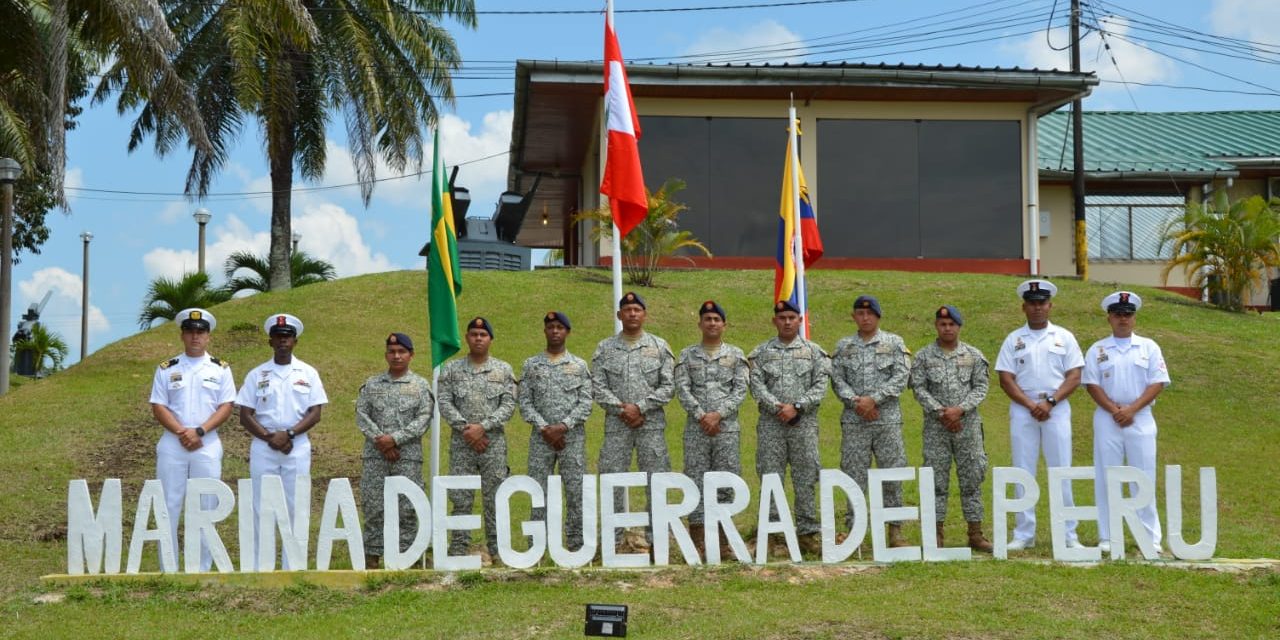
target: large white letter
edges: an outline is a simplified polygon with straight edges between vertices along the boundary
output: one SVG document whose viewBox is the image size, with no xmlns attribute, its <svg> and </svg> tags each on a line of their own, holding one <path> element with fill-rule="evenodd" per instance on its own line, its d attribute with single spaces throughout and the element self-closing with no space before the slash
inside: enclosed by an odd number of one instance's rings
<svg viewBox="0 0 1280 640">
<path fill-rule="evenodd" d="M 1082 521 L 1089 520 L 1098 520 L 1097 506 L 1083 506 L 1065 507 L 1064 503 L 1063 484 L 1072 480 L 1093 480 L 1095 476 L 1095 467 L 1079 467 L 1048 467 L 1049 500 L 1052 548 L 1055 560 L 1064 561 L 1097 561 L 1101 558 L 1099 548 L 1081 546 L 1074 548 L 1066 547 L 1066 522 L 1070 520 Z"/>
<path fill-rule="evenodd" d="M 253 501 L 254 492 L 252 478 L 242 478 L 237 481 L 237 489 L 238 497 L 237 512 L 240 570 L 244 572 L 256 571 L 256 559 L 255 552 L 256 546 Z"/>
<path fill-rule="evenodd" d="M 383 540 L 384 567 L 389 570 L 400 570 L 412 567 L 423 555 L 431 542 L 432 521 L 433 519 L 431 505 L 422 487 L 412 480 L 403 476 L 392 476 L 384 478 L 383 512 L 384 523 Z M 400 533 L 402 525 L 400 521 L 400 501 L 402 496 L 408 500 L 418 522 L 414 537 L 408 549 L 400 550 Z"/>
<path fill-rule="evenodd" d="M 845 561 L 862 542 L 866 534 L 868 510 L 866 500 L 855 480 L 839 469 L 822 469 L 820 473 L 819 492 L 819 502 L 822 542 L 822 562 L 827 563 L 835 563 Z M 853 515 L 851 529 L 843 543 L 839 544 L 835 543 L 836 533 L 835 500 L 834 495 L 837 488 L 845 494 L 847 507 Z"/>
<path fill-rule="evenodd" d="M 706 564 L 715 566 L 721 562 L 720 547 L 718 543 L 719 531 L 723 531 L 726 539 L 738 561 L 745 564 L 751 562 L 750 554 L 746 545 L 734 523 L 733 516 L 749 507 L 750 491 L 746 481 L 734 473 L 717 471 L 705 472 L 703 479 Z M 729 489 L 732 495 L 731 501 L 727 503 L 719 503 L 718 498 L 720 489 Z"/>
<path fill-rule="evenodd" d="M 512 545 L 511 529 L 510 500 L 513 494 L 518 492 L 527 493 L 531 498 L 531 508 L 535 509 L 544 507 L 546 501 L 541 487 L 537 481 L 526 475 L 510 476 L 500 484 L 495 498 L 496 506 L 496 523 L 499 555 L 503 563 L 512 568 L 524 569 L 536 566 L 546 552 L 546 524 L 538 521 L 524 521 L 521 526 L 522 533 L 530 538 L 530 548 L 523 552 L 515 551 Z"/>
<path fill-rule="evenodd" d="M 366 570 L 361 527 L 351 484 L 348 478 L 332 478 L 327 488 L 318 538 L 317 547 L 316 570 L 328 571 L 331 559 L 334 540 L 346 540 L 352 568 L 358 571 Z M 343 526 L 338 526 L 338 517 L 341 517 Z"/>
<path fill-rule="evenodd" d="M 632 513 L 615 513 L 613 488 L 646 487 L 647 476 L 644 472 L 607 473 L 600 476 L 601 514 L 601 537 L 603 565 L 607 567 L 639 567 L 648 566 L 648 555 L 643 553 L 618 554 L 615 537 L 616 531 L 630 527 L 641 527 L 649 524 L 648 514 L 644 512 Z"/>
<path fill-rule="evenodd" d="M 178 570 L 171 534 L 170 518 L 164 498 L 162 483 L 157 479 L 146 480 L 140 493 L 130 545 L 126 573 L 135 574 L 139 572 L 144 542 L 155 540 L 158 544 L 161 568 L 162 572 L 172 573 Z M 153 529 L 146 528 L 153 512 L 157 528 Z"/>
<path fill-rule="evenodd" d="M 257 515 L 257 571 L 270 572 L 275 570 L 276 548 L 276 534 L 278 530 L 284 559 L 282 564 L 290 570 L 305 570 L 307 563 L 307 550 L 309 537 L 310 481 L 308 476 L 298 475 L 295 480 L 295 508 L 294 520 L 290 520 L 282 479 L 277 475 L 265 475 L 261 477 L 260 500 L 260 511 Z"/>
<path fill-rule="evenodd" d="M 449 532 L 456 530 L 472 531 L 481 528 L 481 516 L 476 514 L 467 514 L 456 516 L 448 515 L 448 504 L 447 491 L 451 489 L 456 490 L 475 491 L 481 489 L 481 478 L 478 474 L 468 476 L 437 476 L 432 481 L 432 499 L 434 503 L 432 510 L 434 526 L 432 526 L 434 551 L 433 560 L 435 569 L 452 571 L 461 570 L 473 570 L 481 568 L 481 560 L 478 555 L 470 554 L 459 556 L 449 556 Z"/>
<path fill-rule="evenodd" d="M 936 497 L 934 493 L 935 481 L 934 468 L 927 466 L 919 467 L 919 481 L 918 485 L 920 500 L 921 535 L 922 541 L 922 558 L 926 561 L 938 561 L 967 560 L 971 559 L 971 550 L 967 547 L 938 548 L 932 525 L 937 524 Z"/>
<path fill-rule="evenodd" d="M 921 551 L 919 546 L 909 546 L 890 549 L 885 544 L 885 523 L 919 519 L 918 509 L 906 507 L 885 508 L 883 504 L 883 483 L 890 481 L 902 481 L 914 479 L 915 473 L 911 467 L 899 467 L 886 469 L 870 469 L 868 475 L 868 497 L 870 504 L 870 522 L 874 561 L 887 562 L 921 559 Z"/>
<path fill-rule="evenodd" d="M 1034 507 L 1040 497 L 1040 491 L 1034 477 L 1025 470 L 1015 467 L 996 467 L 993 471 L 993 558 L 1006 559 L 1008 539 L 1007 526 L 1007 516 Z M 1022 498 L 1008 498 L 1007 488 L 1011 483 L 1021 486 L 1024 492 Z"/>
<path fill-rule="evenodd" d="M 234 571 L 228 552 L 216 529 L 216 523 L 226 518 L 234 509 L 235 497 L 230 487 L 218 478 L 189 478 L 187 482 L 183 530 L 184 567 L 186 573 L 200 572 L 202 539 L 207 540 L 212 560 L 219 572 L 226 573 Z M 202 508 L 202 498 L 206 494 L 216 499 L 213 507 L 207 511 Z"/>
<path fill-rule="evenodd" d="M 655 565 L 664 566 L 669 564 L 669 534 L 675 537 L 678 546 L 687 563 L 691 565 L 702 564 L 690 534 L 680 519 L 694 511 L 697 507 L 700 495 L 697 485 L 686 474 L 671 472 L 659 472 L 651 474 L 650 487 L 650 500 L 653 523 L 653 556 Z M 672 505 L 667 502 L 667 493 L 673 489 L 679 489 L 683 495 L 679 504 Z"/>
<path fill-rule="evenodd" d="M 1127 523 L 1136 543 L 1145 558 L 1151 560 L 1159 558 L 1155 550 L 1153 541 L 1141 522 L 1137 510 L 1150 504 L 1155 500 L 1155 492 L 1153 480 L 1139 469 L 1131 466 L 1112 466 L 1106 468 L 1106 489 L 1108 494 L 1111 544 L 1111 558 L 1116 559 L 1124 559 L 1124 530 L 1121 522 Z M 1132 483 L 1133 494 L 1131 498 L 1124 498 L 1124 486 L 1125 482 Z"/>
<path fill-rule="evenodd" d="M 1218 515 L 1217 510 L 1216 471 L 1213 467 L 1200 468 L 1200 513 L 1201 539 L 1196 545 L 1189 545 L 1183 537 L 1181 466 L 1169 464 L 1166 468 L 1166 488 L 1167 540 L 1170 550 L 1177 558 L 1185 560 L 1206 560 L 1211 559 L 1216 548 Z"/>
<path fill-rule="evenodd" d="M 800 562 L 802 558 L 799 549 L 796 531 L 780 475 L 775 473 L 763 475 L 760 488 L 761 497 L 758 516 L 756 560 L 757 564 L 764 564 L 768 562 L 769 542 L 769 535 L 779 533 L 783 534 L 792 562 Z M 775 523 L 768 520 L 772 505 L 776 505 L 779 520 Z"/>
<path fill-rule="evenodd" d="M 103 484 L 96 517 L 86 480 L 79 479 L 69 482 L 67 498 L 68 508 L 67 541 L 67 570 L 70 575 L 93 574 L 118 574 L 121 566 L 122 536 L 122 502 L 121 481 L 117 479 L 106 479 Z"/>
<path fill-rule="evenodd" d="M 597 479 L 595 475 L 582 475 L 582 523 L 583 543 L 580 549 L 572 552 L 565 548 L 563 531 L 564 513 L 564 501 L 562 495 L 562 478 L 558 475 L 548 476 L 547 495 L 547 542 L 552 560 L 558 566 L 566 568 L 575 568 L 587 565 L 594 558 L 598 545 L 598 522 Z"/>
</svg>

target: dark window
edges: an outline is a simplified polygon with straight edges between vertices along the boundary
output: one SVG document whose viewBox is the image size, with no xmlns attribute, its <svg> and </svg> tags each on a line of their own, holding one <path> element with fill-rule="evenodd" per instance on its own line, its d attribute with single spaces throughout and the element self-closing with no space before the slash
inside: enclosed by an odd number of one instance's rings
<svg viewBox="0 0 1280 640">
<path fill-rule="evenodd" d="M 640 148 L 646 183 L 650 189 L 656 189 L 672 176 L 684 180 L 688 185 L 675 198 L 689 207 L 680 217 L 680 227 L 689 230 L 716 255 L 735 256 L 772 256 L 775 251 L 777 221 L 786 138 L 786 118 L 733 118 L 642 116 Z"/>
<path fill-rule="evenodd" d="M 1020 122 L 1004 121 L 822 120 L 818 122 L 818 158 L 817 209 L 827 255 L 854 257 L 1022 258 L 1021 157 Z"/>
</svg>

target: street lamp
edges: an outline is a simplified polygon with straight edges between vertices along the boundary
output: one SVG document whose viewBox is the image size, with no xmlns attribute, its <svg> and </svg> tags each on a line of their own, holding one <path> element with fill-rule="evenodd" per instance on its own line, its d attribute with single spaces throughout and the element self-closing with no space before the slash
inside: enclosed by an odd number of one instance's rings
<svg viewBox="0 0 1280 640">
<path fill-rule="evenodd" d="M 193 213 L 193 217 L 198 224 L 199 229 L 198 242 L 198 268 L 200 273 L 205 273 L 205 237 L 206 226 L 211 218 L 211 214 L 206 208 L 199 208 Z"/>
<path fill-rule="evenodd" d="M 303 235 L 299 232 L 292 232 L 292 252 L 295 253 L 298 251 L 298 245 Z"/>
<path fill-rule="evenodd" d="M 89 246 L 93 236 L 92 232 L 85 231 L 80 236 L 83 242 L 82 300 L 81 345 L 81 351 L 80 360 L 83 361 L 87 355 L 89 290 Z"/>
<path fill-rule="evenodd" d="M 0 396 L 8 393 L 11 361 L 10 354 L 10 321 L 11 299 L 13 215 L 13 184 L 21 177 L 22 167 L 18 162 L 10 158 L 0 158 L 0 216 L 2 220 L 0 224 Z"/>
</svg>

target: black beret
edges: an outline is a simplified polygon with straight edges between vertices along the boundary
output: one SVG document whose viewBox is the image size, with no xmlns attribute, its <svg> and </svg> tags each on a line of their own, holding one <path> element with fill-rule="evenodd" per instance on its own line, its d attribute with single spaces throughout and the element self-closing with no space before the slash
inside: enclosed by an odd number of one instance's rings
<svg viewBox="0 0 1280 640">
<path fill-rule="evenodd" d="M 781 300 L 776 302 L 773 308 L 775 315 L 786 311 L 790 311 L 798 314 L 802 314 L 798 307 L 789 300 Z"/>
<path fill-rule="evenodd" d="M 643 309 L 648 309 L 643 298 L 634 292 L 628 292 L 619 300 L 619 309 L 624 306 L 631 304 L 639 305 Z"/>
<path fill-rule="evenodd" d="M 554 322 L 558 322 L 564 326 L 568 330 L 572 330 L 570 321 L 566 315 L 559 311 L 550 311 L 543 317 L 544 325 Z"/>
<path fill-rule="evenodd" d="M 727 319 L 724 310 L 718 303 L 713 300 L 707 300 L 700 306 L 699 317 L 708 313 L 714 313 L 720 316 L 723 321 Z"/>
<path fill-rule="evenodd" d="M 491 339 L 495 337 L 490 323 L 484 317 L 476 317 L 468 323 L 467 328 L 468 330 L 475 329 L 483 329 L 488 333 Z"/>
<path fill-rule="evenodd" d="M 389 346 L 395 344 L 397 344 L 403 347 L 410 352 L 414 352 L 414 347 L 412 339 L 407 334 L 396 332 L 389 334 L 386 340 L 386 345 Z"/>
</svg>

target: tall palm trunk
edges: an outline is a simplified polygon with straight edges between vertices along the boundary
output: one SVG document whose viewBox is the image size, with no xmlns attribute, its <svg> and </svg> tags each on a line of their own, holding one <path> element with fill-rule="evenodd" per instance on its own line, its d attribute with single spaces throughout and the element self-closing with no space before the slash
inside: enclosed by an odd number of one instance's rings
<svg viewBox="0 0 1280 640">
<path fill-rule="evenodd" d="M 270 169 L 272 189 L 272 203 L 269 260 L 269 287 L 271 291 L 283 291 L 291 288 L 291 196 L 294 146 L 291 127 L 282 126 L 270 136 L 269 149 Z"/>
</svg>

